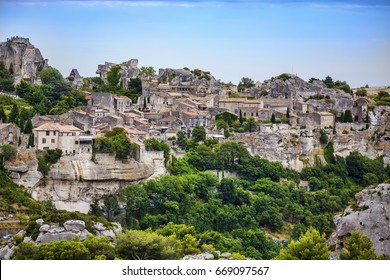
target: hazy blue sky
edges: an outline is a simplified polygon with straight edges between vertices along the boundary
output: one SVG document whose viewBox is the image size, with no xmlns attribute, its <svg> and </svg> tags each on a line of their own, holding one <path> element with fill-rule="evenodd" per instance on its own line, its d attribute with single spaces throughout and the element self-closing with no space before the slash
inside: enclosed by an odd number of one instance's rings
<svg viewBox="0 0 390 280">
<path fill-rule="evenodd" d="M 0 1 L 0 41 L 15 35 L 30 38 L 30 42 L 40 49 L 44 57 L 48 59 L 50 65 L 60 70 L 65 77 L 76 67 L 82 76 L 94 76 L 98 65 L 106 61 L 120 63 L 133 58 L 139 59 L 139 66 L 153 66 L 157 68 L 198 68 L 210 71 L 216 78 L 226 82 L 238 83 L 241 77 L 247 76 L 259 82 L 284 72 L 295 73 L 306 80 L 312 77 L 323 78 L 327 75 L 348 82 L 355 87 L 367 84 L 371 86 L 390 85 L 390 1 L 379 0 L 343 1 L 277 1 L 273 0 L 257 1 L 201 1 L 27 1 Z"/>
</svg>

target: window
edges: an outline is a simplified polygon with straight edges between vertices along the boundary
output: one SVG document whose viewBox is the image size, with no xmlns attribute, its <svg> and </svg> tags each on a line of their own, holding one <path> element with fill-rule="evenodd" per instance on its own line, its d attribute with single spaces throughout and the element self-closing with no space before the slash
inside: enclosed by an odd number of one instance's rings
<svg viewBox="0 0 390 280">
<path fill-rule="evenodd" d="M 56 131 L 53 131 L 53 135 L 55 136 L 56 135 Z"/>
<path fill-rule="evenodd" d="M 46 136 L 49 136 L 50 135 L 50 131 L 46 131 Z"/>
<path fill-rule="evenodd" d="M 46 138 L 42 138 L 42 144 L 45 144 L 46 142 Z"/>
<path fill-rule="evenodd" d="M 51 139 L 51 143 L 54 144 L 55 143 L 55 139 Z"/>
</svg>

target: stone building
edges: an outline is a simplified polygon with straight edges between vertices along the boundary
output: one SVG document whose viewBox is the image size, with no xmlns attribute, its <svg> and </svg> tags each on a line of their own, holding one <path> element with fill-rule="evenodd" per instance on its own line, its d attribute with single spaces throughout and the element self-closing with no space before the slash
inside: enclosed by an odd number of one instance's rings
<svg viewBox="0 0 390 280">
<path fill-rule="evenodd" d="M 11 145 L 18 146 L 18 143 L 20 135 L 20 128 L 15 125 L 16 124 L 10 123 L 0 123 L 0 145 L 9 144 Z"/>
<path fill-rule="evenodd" d="M 368 109 L 368 105 L 370 102 L 370 100 L 362 97 L 363 98 L 358 98 L 358 99 L 354 101 L 353 109 L 352 112 L 354 117 L 354 121 L 357 122 L 363 122 L 366 120 Z"/>
<path fill-rule="evenodd" d="M 335 119 L 333 114 L 328 112 L 315 112 L 312 114 L 313 118 L 313 119 L 317 125 L 319 127 L 322 129 L 328 127 L 333 127 Z"/>
<path fill-rule="evenodd" d="M 64 154 L 91 153 L 92 151 L 92 136 L 86 135 L 81 135 L 81 130 L 75 126 L 69 125 L 63 125 L 56 123 L 46 123 L 33 129 L 35 141 L 34 141 L 36 149 L 40 150 L 57 149 L 61 149 Z"/>
</svg>

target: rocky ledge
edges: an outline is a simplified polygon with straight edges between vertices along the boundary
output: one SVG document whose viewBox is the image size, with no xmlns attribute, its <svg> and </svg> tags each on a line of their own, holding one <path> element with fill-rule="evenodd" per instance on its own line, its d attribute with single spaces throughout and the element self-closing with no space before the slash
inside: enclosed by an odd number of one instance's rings
<svg viewBox="0 0 390 280">
<path fill-rule="evenodd" d="M 388 257 L 390 257 L 390 184 L 380 184 L 380 185 L 367 188 L 357 194 L 356 195 L 356 204 L 352 206 L 348 206 L 342 214 L 335 216 L 334 221 L 336 225 L 336 229 L 330 239 L 330 244 L 336 245 L 335 250 L 337 255 L 343 248 L 342 243 L 350 236 L 353 231 L 358 231 L 370 237 L 373 243 L 373 247 L 375 248 L 376 254 L 383 254 Z"/>
</svg>

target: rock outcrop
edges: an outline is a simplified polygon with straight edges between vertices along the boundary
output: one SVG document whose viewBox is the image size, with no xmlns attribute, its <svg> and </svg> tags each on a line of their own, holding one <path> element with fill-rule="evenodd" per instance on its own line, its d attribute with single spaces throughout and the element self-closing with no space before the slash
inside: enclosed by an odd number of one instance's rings
<svg viewBox="0 0 390 280">
<path fill-rule="evenodd" d="M 189 86 L 193 87 L 193 92 L 200 92 L 204 91 L 211 92 L 215 93 L 219 91 L 218 81 L 208 72 L 202 72 L 202 75 L 197 76 L 190 71 L 183 69 L 177 69 L 167 68 L 163 69 L 161 68 L 157 77 L 157 81 L 160 83 L 168 83 L 173 86 Z"/>
<path fill-rule="evenodd" d="M 127 88 L 129 80 L 135 78 L 139 75 L 140 71 L 138 67 L 138 59 L 131 59 L 131 60 L 124 62 L 120 64 L 105 62 L 105 64 L 102 64 L 98 65 L 98 70 L 97 68 L 96 74 L 99 74 L 101 79 L 106 83 L 107 83 L 107 75 L 110 70 L 113 66 L 120 66 L 121 70 L 120 71 L 121 76 L 120 79 L 120 83 L 122 87 Z"/>
<path fill-rule="evenodd" d="M 63 240 L 69 241 L 77 237 L 80 241 L 84 241 L 88 235 L 95 235 L 98 237 L 104 236 L 113 241 L 116 235 L 122 233 L 122 228 L 120 224 L 116 223 L 112 223 L 112 228 L 108 228 L 100 223 L 93 224 L 93 231 L 89 232 L 86 228 L 85 222 L 81 220 L 70 220 L 66 221 L 62 224 L 56 223 L 45 223 L 43 219 L 37 219 L 36 224 L 40 226 L 38 237 L 34 241 L 30 236 L 26 236 L 26 231 L 22 230 L 16 234 L 22 237 L 24 242 L 34 242 L 36 245 Z M 5 246 L 0 248 L 0 260 L 10 260 L 17 246 L 15 238 L 10 238 Z"/>
<path fill-rule="evenodd" d="M 37 73 L 47 67 L 48 63 L 47 59 L 44 59 L 39 49 L 34 47 L 35 46 L 30 43 L 28 38 L 13 37 L 4 42 L 0 44 L 0 58 L 4 63 L 5 67 L 10 73 L 13 76 L 15 84 L 19 84 L 22 79 L 28 79 L 33 83 L 37 81 Z"/>
<path fill-rule="evenodd" d="M 319 80 L 315 80 L 311 83 L 307 82 L 295 75 L 289 74 L 287 78 L 274 78 L 264 81 L 260 87 L 252 89 L 252 95 L 259 97 L 264 91 L 268 92 L 267 97 L 288 99 L 296 101 L 305 101 L 309 104 L 311 104 L 316 111 L 328 111 L 332 109 L 340 112 L 344 112 L 345 108 L 353 108 L 353 100 L 351 95 L 346 93 L 342 90 L 327 88 L 323 82 Z M 313 98 L 317 95 L 318 97 L 323 96 L 320 100 Z"/>
<path fill-rule="evenodd" d="M 53 202 L 57 209 L 87 213 L 91 204 L 96 199 L 100 199 L 105 195 L 114 194 L 122 187 L 128 186 L 130 182 L 146 179 L 152 175 L 154 171 L 153 167 L 144 163 L 136 161 L 132 159 L 127 163 L 115 160 L 114 156 L 107 154 L 96 154 L 95 162 L 88 158 L 80 158 L 68 156 L 62 157 L 59 162 L 53 165 L 47 177 L 37 186 L 32 189 L 32 197 L 38 200 L 49 200 Z"/>
<path fill-rule="evenodd" d="M 353 231 L 358 231 L 370 237 L 373 243 L 373 247 L 375 248 L 376 254 L 383 254 L 388 257 L 390 257 L 390 184 L 380 184 L 380 185 L 367 188 L 357 194 L 356 195 L 356 205 L 347 207 L 343 213 L 335 216 L 334 221 L 336 225 L 336 229 L 330 239 L 330 244 L 336 245 L 336 254 L 342 250 L 342 244 Z"/>
</svg>

